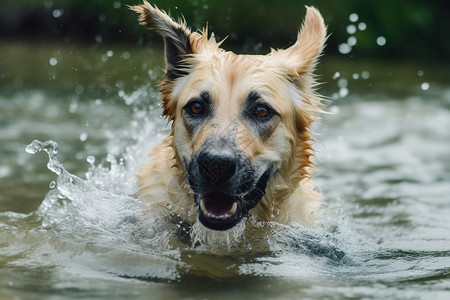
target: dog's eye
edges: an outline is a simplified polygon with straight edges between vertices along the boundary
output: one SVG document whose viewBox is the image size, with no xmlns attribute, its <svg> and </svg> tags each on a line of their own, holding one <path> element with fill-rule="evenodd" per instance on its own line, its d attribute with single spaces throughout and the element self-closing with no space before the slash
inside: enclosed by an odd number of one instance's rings
<svg viewBox="0 0 450 300">
<path fill-rule="evenodd" d="M 190 113 L 195 114 L 193 115 L 198 115 L 203 113 L 204 109 L 204 105 L 201 103 L 197 101 L 193 101 L 193 102 L 189 104 L 188 108 Z"/>
<path fill-rule="evenodd" d="M 267 105 L 261 104 L 259 104 L 255 106 L 254 111 L 254 115 L 258 117 L 259 118 L 264 119 L 269 117 L 270 115 L 270 109 Z"/>
</svg>

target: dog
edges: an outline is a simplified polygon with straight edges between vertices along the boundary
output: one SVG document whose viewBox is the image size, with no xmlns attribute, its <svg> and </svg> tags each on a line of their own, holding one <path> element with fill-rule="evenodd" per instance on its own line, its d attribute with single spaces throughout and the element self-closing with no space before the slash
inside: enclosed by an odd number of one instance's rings
<svg viewBox="0 0 450 300">
<path fill-rule="evenodd" d="M 311 124 L 318 121 L 317 113 L 323 112 L 322 97 L 315 91 L 316 83 L 313 72 L 326 42 L 326 28 L 322 17 L 317 9 L 309 6 L 295 44 L 286 49 L 272 50 L 268 55 L 239 55 L 222 49 L 214 37 L 209 37 L 207 28 L 197 32 L 190 31 L 185 21 L 176 22 L 164 12 L 144 0 L 143 4 L 129 7 L 139 14 L 140 23 L 164 38 L 166 67 L 165 74 L 160 84 L 163 114 L 171 124 L 171 134 L 148 154 L 153 158 L 142 165 L 137 175 L 138 189 L 137 196 L 144 201 L 160 208 L 162 214 L 175 215 L 189 225 L 197 224 L 215 232 L 234 230 L 237 225 L 247 222 L 250 218 L 259 221 L 272 221 L 288 225 L 294 222 L 304 226 L 312 226 L 319 215 L 320 196 L 311 177 L 314 168 L 310 158 L 314 155 L 312 147 Z"/>
</svg>

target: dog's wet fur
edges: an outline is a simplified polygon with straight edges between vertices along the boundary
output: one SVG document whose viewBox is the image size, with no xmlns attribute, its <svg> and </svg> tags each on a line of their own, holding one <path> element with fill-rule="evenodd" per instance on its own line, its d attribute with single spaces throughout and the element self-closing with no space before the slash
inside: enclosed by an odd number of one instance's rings
<svg viewBox="0 0 450 300">
<path fill-rule="evenodd" d="M 142 165 L 138 175 L 139 197 L 143 200 L 162 207 L 162 214 L 176 214 L 180 219 L 189 224 L 199 223 L 210 230 L 219 231 L 232 230 L 236 225 L 245 222 L 249 215 L 260 221 L 273 221 L 285 224 L 295 222 L 309 227 L 318 216 L 319 196 L 311 179 L 312 165 L 310 158 L 313 154 L 311 144 L 310 125 L 318 120 L 316 116 L 322 109 L 321 99 L 314 89 L 316 85 L 313 72 L 326 40 L 326 29 L 321 15 L 315 8 L 307 7 L 306 17 L 295 44 L 288 49 L 272 50 L 268 55 L 238 55 L 220 48 L 221 43 L 208 36 L 208 31 L 192 32 L 184 22 L 176 22 L 164 12 L 144 1 L 143 5 L 131 6 L 139 15 L 140 23 L 161 35 L 165 43 L 166 73 L 160 84 L 162 100 L 163 114 L 171 123 L 171 134 L 149 154 L 153 158 Z"/>
</svg>

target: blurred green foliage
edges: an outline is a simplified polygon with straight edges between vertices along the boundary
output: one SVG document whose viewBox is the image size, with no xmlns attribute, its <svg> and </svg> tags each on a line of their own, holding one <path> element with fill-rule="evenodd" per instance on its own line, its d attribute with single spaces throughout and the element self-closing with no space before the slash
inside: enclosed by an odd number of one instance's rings
<svg viewBox="0 0 450 300">
<path fill-rule="evenodd" d="M 229 0 L 225 1 L 211 0 L 159 0 L 150 2 L 171 13 L 174 18 L 184 17 L 193 29 L 202 28 L 207 24 L 219 40 L 228 37 L 223 47 L 240 52 L 267 52 L 270 47 L 277 48 L 285 47 L 295 42 L 296 34 L 305 13 L 304 5 L 313 5 L 321 11 L 327 24 L 330 35 L 326 51 L 330 53 L 338 53 L 339 45 L 347 42 L 350 36 L 356 38 L 357 43 L 348 55 L 390 58 L 417 58 L 429 60 L 441 60 L 450 58 L 450 0 L 403 0 L 399 1 L 387 0 L 368 1 L 354 0 L 246 0 Z M 141 0 L 93 0 L 89 1 L 71 0 L 1 0 L 0 5 L 0 40 L 8 38 L 25 38 L 54 39 L 68 42 L 79 41 L 90 43 L 135 43 L 144 44 L 156 42 L 161 45 L 160 39 L 137 24 L 137 17 L 135 13 L 128 10 L 127 5 L 140 4 Z M 377 45 L 377 37 L 384 37 L 387 43 L 382 46 Z M 358 20 L 352 22 L 348 17 L 352 14 L 356 14 Z M 350 33 L 356 27 L 356 33 Z"/>
</svg>

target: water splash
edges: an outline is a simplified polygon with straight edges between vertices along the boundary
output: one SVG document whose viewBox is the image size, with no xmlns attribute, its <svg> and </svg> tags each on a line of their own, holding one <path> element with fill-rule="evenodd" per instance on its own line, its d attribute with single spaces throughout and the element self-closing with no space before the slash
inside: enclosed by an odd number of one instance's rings
<svg viewBox="0 0 450 300">
<path fill-rule="evenodd" d="M 62 166 L 57 159 L 58 149 L 58 145 L 56 142 L 52 141 L 41 142 L 37 140 L 34 140 L 33 142 L 26 146 L 25 151 L 30 154 L 35 154 L 41 151 L 45 151 L 48 155 L 49 157 L 49 161 L 47 165 L 48 169 L 58 175 L 61 175 L 63 168 Z"/>
<path fill-rule="evenodd" d="M 43 218 L 43 223 L 45 227 L 57 226 L 61 229 L 73 232 L 74 228 L 99 231 L 112 238 L 119 238 L 129 241 L 133 240 L 142 245 L 168 249 L 175 247 L 187 248 L 191 247 L 199 251 L 215 252 L 219 251 L 238 251 L 251 249 L 259 251 L 278 251 L 283 248 L 300 250 L 306 253 L 322 254 L 326 256 L 338 257 L 340 255 L 331 253 L 337 248 L 327 241 L 329 237 L 324 234 L 305 234 L 305 230 L 282 225 L 254 221 L 242 222 L 233 230 L 222 232 L 211 231 L 196 223 L 190 228 L 174 221 L 168 222 L 162 217 L 157 208 L 147 207 L 130 193 L 126 194 L 120 194 L 120 189 L 115 190 L 111 187 L 125 180 L 119 174 L 129 174 L 124 165 L 116 164 L 110 157 L 111 169 L 95 166 L 95 157 L 88 157 L 91 167 L 86 180 L 69 173 L 58 160 L 58 144 L 53 141 L 47 141 L 43 142 L 35 140 L 25 148 L 28 153 L 33 154 L 43 151 L 47 153 L 49 158 L 48 169 L 58 175 L 57 179 L 50 184 L 51 189 L 36 213 Z M 189 242 L 183 242 L 182 231 Z M 146 214 L 145 220 L 141 219 Z M 152 210 L 154 214 L 148 213 Z M 285 246 L 289 244 L 291 248 Z"/>
<path fill-rule="evenodd" d="M 359 15 L 355 13 L 349 14 L 349 20 L 351 23 L 346 26 L 346 33 L 349 35 L 346 42 L 344 42 L 338 45 L 338 50 L 340 54 L 346 55 L 350 54 L 357 45 L 358 44 L 358 40 L 357 36 L 359 31 L 364 31 L 367 27 L 366 23 L 362 22 L 356 23 L 359 19 Z M 335 72 L 332 77 L 333 80 L 337 80 L 338 91 L 333 93 L 331 97 L 332 100 L 336 100 L 340 99 L 345 98 L 349 95 L 350 91 L 348 85 L 347 76 L 342 74 L 339 72 Z M 351 74 L 348 78 L 351 76 L 352 79 L 355 80 L 361 79 L 366 80 L 370 78 L 370 73 L 366 70 L 364 70 L 360 73 L 355 73 Z"/>
<path fill-rule="evenodd" d="M 159 212 L 158 208 L 145 204 L 134 196 L 137 186 L 135 176 L 138 167 L 146 158 L 146 153 L 169 133 L 164 129 L 165 121 L 158 117 L 160 107 L 148 105 L 148 97 L 157 97 L 146 86 L 129 94 L 119 89 L 119 96 L 132 111 L 131 122 L 119 129 L 104 129 L 106 137 L 106 159 L 85 153 L 89 168 L 84 179 L 69 173 L 58 159 L 58 144 L 53 141 L 34 141 L 26 147 L 26 152 L 33 154 L 44 152 L 48 155 L 48 169 L 57 175 L 57 179 L 49 184 L 50 189 L 35 214 L 41 224 L 36 229 L 45 239 L 35 252 L 29 252 L 27 260 L 39 264 L 42 250 L 54 259 L 47 263 L 59 266 L 68 273 L 75 271 L 84 276 L 102 276 L 115 274 L 129 278 L 144 278 L 162 280 L 176 280 L 191 272 L 210 273 L 201 260 L 193 258 L 199 255 L 220 261 L 222 257 L 231 257 L 235 266 L 227 271 L 235 275 L 270 276 L 281 272 L 294 277 L 303 276 L 301 270 L 295 262 L 301 261 L 310 262 L 311 269 L 303 274 L 325 274 L 329 263 L 343 261 L 342 252 L 345 258 L 353 255 L 347 244 L 339 242 L 352 234 L 351 230 L 341 229 L 348 233 L 340 235 L 331 232 L 327 221 L 314 230 L 297 227 L 286 227 L 279 224 L 250 220 L 246 224 L 242 223 L 231 232 L 211 232 L 197 224 L 191 227 Z M 73 256 L 74 251 L 80 258 L 71 261 L 70 266 L 65 265 L 68 256 Z M 95 107 L 104 105 L 103 101 L 96 101 Z M 222 277 L 221 272 L 210 276 Z M 336 74 L 336 79 L 340 79 L 340 74 Z M 81 139 L 81 133 L 75 139 Z M 89 131 L 89 138 L 94 135 Z M 297 268 L 298 272 L 290 271 Z M 235 261 L 240 256 L 241 260 Z"/>
<path fill-rule="evenodd" d="M 140 211 L 140 206 L 136 198 L 129 195 L 116 194 L 106 190 L 99 189 L 87 180 L 84 180 L 68 172 L 58 160 L 57 156 L 58 152 L 58 144 L 52 140 L 43 142 L 35 140 L 26 147 L 26 152 L 33 154 L 43 151 L 47 153 L 49 160 L 47 165 L 48 169 L 58 175 L 57 180 L 50 184 L 51 189 L 40 206 L 37 212 L 44 219 L 43 224 L 49 226 L 57 224 L 63 221 L 78 222 L 79 226 L 95 227 L 96 229 L 107 230 L 116 229 L 123 219 L 132 219 L 137 217 L 136 213 Z"/>
<path fill-rule="evenodd" d="M 233 249 L 239 248 L 241 247 L 246 248 L 244 245 L 245 242 L 244 237 L 245 227 L 245 222 L 241 222 L 235 226 L 232 230 L 222 231 L 217 231 L 211 230 L 203 226 L 198 222 L 193 225 L 190 233 L 191 243 L 193 247 L 202 247 L 203 250 L 207 250 L 216 251 L 224 249 L 230 251 Z"/>
<path fill-rule="evenodd" d="M 207 232 L 198 224 L 189 229 L 181 224 L 168 222 L 157 213 L 148 215 L 142 220 L 143 215 L 152 209 L 144 206 L 133 196 L 136 189 L 135 177 L 136 169 L 144 160 L 147 152 L 167 134 L 166 130 L 159 129 L 164 121 L 156 116 L 158 109 L 154 106 L 156 113 L 149 113 L 149 106 L 142 99 L 155 96 L 144 87 L 129 94 L 118 91 L 125 104 L 133 107 L 132 121 L 126 130 L 105 131 L 109 139 L 107 145 L 107 156 L 105 160 L 97 159 L 92 155 L 88 155 L 86 159 L 90 165 L 85 180 L 70 174 L 58 160 L 58 144 L 52 141 L 34 141 L 25 148 L 27 152 L 33 154 L 43 151 L 49 156 L 48 168 L 58 176 L 56 181 L 50 185 L 50 190 L 36 213 L 41 218 L 44 228 L 56 228 L 64 232 L 71 238 L 79 232 L 83 232 L 83 236 L 88 242 L 96 245 L 121 240 L 124 244 L 114 244 L 116 254 L 131 248 L 139 252 L 143 249 L 152 249 L 157 252 L 178 251 L 194 251 L 194 253 L 249 253 L 259 256 L 265 253 L 271 253 L 282 260 L 287 256 L 292 258 L 293 253 L 300 259 L 316 256 L 323 256 L 327 260 L 339 256 L 333 254 L 338 248 L 347 253 L 346 248 L 330 240 L 329 232 L 325 229 L 316 234 L 311 235 L 303 234 L 309 230 L 279 228 L 277 224 L 263 224 L 251 221 L 250 226 L 238 226 L 236 230 L 225 233 Z M 241 273 L 257 275 L 265 273 L 261 264 L 245 267 L 246 261 L 242 267 Z M 167 266 L 172 264 L 179 266 L 180 262 L 178 256 L 169 258 L 170 264 L 162 263 Z M 108 269 L 117 268 L 114 272 L 119 274 L 125 272 L 113 264 L 104 268 Z M 175 269 L 167 273 L 170 278 L 176 278 L 179 271 Z M 278 261 L 264 263 L 266 269 L 270 264 L 279 265 Z M 132 271 L 127 270 L 126 275 L 133 277 Z M 139 276 L 144 273 L 140 270 L 133 275 Z M 336 74 L 336 79 L 340 79 L 340 74 Z M 88 236 L 96 236 L 94 241 Z"/>
</svg>

